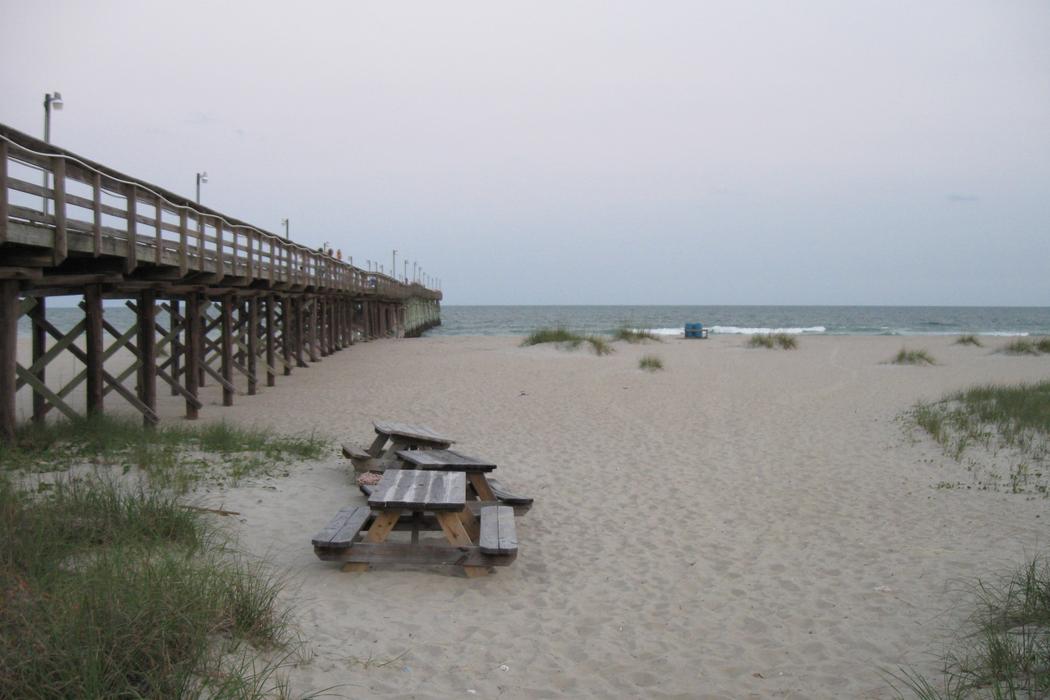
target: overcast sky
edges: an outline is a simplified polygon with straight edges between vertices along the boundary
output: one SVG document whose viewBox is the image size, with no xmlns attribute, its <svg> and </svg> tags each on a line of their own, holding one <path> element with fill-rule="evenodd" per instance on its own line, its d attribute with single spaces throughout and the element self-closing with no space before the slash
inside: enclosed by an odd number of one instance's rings
<svg viewBox="0 0 1050 700">
<path fill-rule="evenodd" d="M 871 304 L 1050 305 L 1050 2 L 840 2 L 228 2 L 0 2 L 0 123 L 42 136 L 44 92 L 59 90 L 66 105 L 52 120 L 52 142 L 135 176 L 193 197 L 196 171 L 207 170 L 204 203 L 277 233 L 289 216 L 292 238 L 315 246 L 326 240 L 359 263 L 378 259 L 389 269 L 392 250 L 442 279 L 447 304 Z"/>
</svg>

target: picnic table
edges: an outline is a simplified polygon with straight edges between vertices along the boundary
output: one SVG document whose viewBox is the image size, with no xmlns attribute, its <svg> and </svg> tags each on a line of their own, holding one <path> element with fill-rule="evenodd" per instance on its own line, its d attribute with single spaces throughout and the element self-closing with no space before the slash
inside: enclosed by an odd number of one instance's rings
<svg viewBox="0 0 1050 700">
<path fill-rule="evenodd" d="M 470 577 L 486 575 L 490 566 L 509 565 L 518 556 L 513 509 L 509 506 L 483 504 L 477 514 L 466 506 L 466 473 L 432 470 L 388 469 L 368 500 L 368 506 L 350 506 L 339 511 L 327 527 L 312 538 L 315 553 L 322 560 L 344 561 L 343 571 L 366 571 L 372 563 L 460 565 Z M 425 529 L 425 514 L 429 514 L 443 533 L 447 544 L 420 540 L 420 531 Z M 387 542 L 392 530 L 410 529 L 410 542 Z"/>
<path fill-rule="evenodd" d="M 447 449 L 432 449 L 428 450 L 399 450 L 395 453 L 398 459 L 415 469 L 451 471 L 464 473 L 471 487 L 467 494 L 477 500 L 498 502 L 512 506 L 518 515 L 524 514 L 532 506 L 533 498 L 513 494 L 502 486 L 491 474 L 498 466 L 493 462 Z"/>
<path fill-rule="evenodd" d="M 402 450 L 448 449 L 455 441 L 451 438 L 440 434 L 426 426 L 390 421 L 373 421 L 376 437 L 367 449 L 347 444 L 342 445 L 343 455 L 349 458 L 358 472 L 369 471 L 381 471 L 393 466 L 394 454 Z"/>
</svg>

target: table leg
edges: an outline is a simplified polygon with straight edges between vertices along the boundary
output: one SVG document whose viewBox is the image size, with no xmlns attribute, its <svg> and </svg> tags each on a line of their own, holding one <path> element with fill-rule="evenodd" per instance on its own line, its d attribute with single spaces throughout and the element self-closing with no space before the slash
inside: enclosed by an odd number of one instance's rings
<svg viewBox="0 0 1050 700">
<path fill-rule="evenodd" d="M 376 458 L 380 458 L 383 453 L 383 448 L 388 439 L 387 435 L 380 433 L 379 432 L 373 442 L 365 451 Z"/>
<path fill-rule="evenodd" d="M 401 514 L 400 508 L 381 512 L 374 520 L 371 526 L 362 540 L 370 543 L 381 543 L 385 541 L 396 524 Z M 341 567 L 343 572 L 362 572 L 368 570 L 370 564 L 363 562 L 348 562 Z"/>
<path fill-rule="evenodd" d="M 484 473 L 474 472 L 470 472 L 466 474 L 469 482 L 473 487 L 478 496 L 479 500 L 484 501 L 495 501 L 497 500 L 489 485 Z"/>
<path fill-rule="evenodd" d="M 480 527 L 477 519 L 467 508 L 457 514 L 466 532 L 472 543 L 477 543 L 480 535 Z"/>
<path fill-rule="evenodd" d="M 469 546 L 474 544 L 471 540 L 457 512 L 440 511 L 435 513 L 437 519 L 449 543 L 455 546 Z M 468 577 L 476 577 L 488 575 L 488 568 L 483 566 L 464 566 L 464 571 Z"/>
</svg>

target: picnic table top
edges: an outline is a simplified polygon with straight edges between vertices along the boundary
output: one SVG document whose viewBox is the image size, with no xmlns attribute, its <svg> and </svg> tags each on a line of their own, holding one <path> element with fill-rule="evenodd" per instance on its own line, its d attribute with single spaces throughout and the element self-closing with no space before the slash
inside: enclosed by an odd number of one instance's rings
<svg viewBox="0 0 1050 700">
<path fill-rule="evenodd" d="M 466 478 L 464 472 L 451 472 L 431 470 L 410 470 L 388 469 L 368 500 L 369 507 L 383 510 L 400 509 L 439 511 L 460 511 L 465 508 L 466 486 Z"/>
<path fill-rule="evenodd" d="M 373 423 L 376 433 L 391 436 L 399 436 L 426 442 L 449 445 L 455 442 L 452 438 L 440 434 L 426 426 L 388 421 L 374 421 Z"/>
<path fill-rule="evenodd" d="M 471 472 L 491 472 L 498 466 L 491 462 L 478 458 L 469 456 L 447 449 L 439 449 L 437 450 L 400 450 L 395 453 L 400 459 L 411 464 L 420 469 L 432 469 Z"/>
</svg>

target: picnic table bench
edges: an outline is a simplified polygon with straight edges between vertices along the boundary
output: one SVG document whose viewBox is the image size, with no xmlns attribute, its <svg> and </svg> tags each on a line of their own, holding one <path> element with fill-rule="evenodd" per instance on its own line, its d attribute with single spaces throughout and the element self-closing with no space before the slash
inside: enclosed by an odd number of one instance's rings
<svg viewBox="0 0 1050 700">
<path fill-rule="evenodd" d="M 376 437 L 368 447 L 362 447 L 351 444 L 343 444 L 342 448 L 343 454 L 352 462 L 357 472 L 372 471 L 383 471 L 393 465 L 394 453 L 401 450 L 415 450 L 446 449 L 456 442 L 451 438 L 440 434 L 426 426 L 390 421 L 373 421 Z M 392 443 L 387 449 L 387 442 Z"/>
<path fill-rule="evenodd" d="M 312 538 L 315 553 L 321 560 L 344 561 L 343 571 L 366 571 L 371 564 L 383 563 L 461 565 L 468 577 L 488 574 L 488 567 L 508 565 L 516 558 L 518 548 L 512 507 L 483 503 L 476 511 L 466 506 L 466 478 L 463 472 L 432 470 L 388 469 L 368 499 L 368 506 L 351 506 L 340 510 L 330 523 Z M 427 513 L 444 533 L 447 544 L 421 540 L 419 534 L 425 527 Z M 387 542 L 390 532 L 408 528 L 412 534 L 409 542 Z"/>
</svg>

